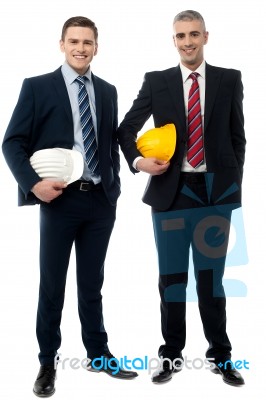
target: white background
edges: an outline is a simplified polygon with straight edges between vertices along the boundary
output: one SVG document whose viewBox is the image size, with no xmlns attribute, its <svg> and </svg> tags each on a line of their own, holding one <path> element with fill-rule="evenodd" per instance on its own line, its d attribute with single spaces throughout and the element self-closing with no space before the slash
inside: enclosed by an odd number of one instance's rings
<svg viewBox="0 0 266 400">
<path fill-rule="evenodd" d="M 262 398 L 264 380 L 265 334 L 265 288 L 264 225 L 265 219 L 263 189 L 264 181 L 262 144 L 266 139 L 261 115 L 264 111 L 261 83 L 265 85 L 263 63 L 265 40 L 263 2 L 258 0 L 242 2 L 225 0 L 221 1 L 145 0 L 50 1 L 10 0 L 0 5 L 1 68 L 0 72 L 1 104 L 0 132 L 3 136 L 18 96 L 24 78 L 56 70 L 64 59 L 58 47 L 63 22 L 71 16 L 84 15 L 95 21 L 99 31 L 99 53 L 92 63 L 93 72 L 116 86 L 119 94 L 119 119 L 120 123 L 137 94 L 146 71 L 169 68 L 178 64 L 178 54 L 172 43 L 172 20 L 177 13 L 186 9 L 196 9 L 204 16 L 210 36 L 205 49 L 205 58 L 209 64 L 242 70 L 245 93 L 244 107 L 248 142 L 243 191 L 243 210 L 249 258 L 248 265 L 227 268 L 225 277 L 242 280 L 248 287 L 247 297 L 227 299 L 228 333 L 233 345 L 233 360 L 246 359 L 250 364 L 250 370 L 242 371 L 247 385 L 240 389 L 225 385 L 221 378 L 205 370 L 184 370 L 175 376 L 169 384 L 158 386 L 152 384 L 147 371 L 141 371 L 137 379 L 129 382 L 112 379 L 104 374 L 93 374 L 81 369 L 59 369 L 56 396 L 59 400 L 77 398 L 117 398 L 142 399 L 177 398 L 232 399 L 239 395 L 243 399 Z M 140 201 L 147 179 L 145 174 L 131 175 L 122 155 L 122 193 L 118 205 L 117 221 L 112 237 L 106 262 L 103 294 L 105 325 L 108 332 L 110 349 L 116 357 L 157 357 L 157 347 L 162 343 L 160 329 L 159 296 L 157 288 L 157 262 L 149 208 Z M 16 184 L 1 155 L 0 161 L 1 191 L 0 315 L 1 319 L 0 360 L 1 396 L 6 399 L 33 399 L 32 386 L 39 367 L 37 358 L 38 348 L 35 336 L 35 321 L 38 293 L 38 247 L 39 243 L 38 220 L 38 207 L 17 207 Z M 63 342 L 60 351 L 64 357 L 83 359 L 86 355 L 81 339 L 76 296 L 75 263 L 72 257 L 69 269 L 62 325 Z M 191 359 L 204 356 L 207 345 L 203 333 L 196 302 L 187 304 L 187 342 L 184 354 Z M 150 121 L 145 128 L 152 127 L 154 122 Z"/>
</svg>

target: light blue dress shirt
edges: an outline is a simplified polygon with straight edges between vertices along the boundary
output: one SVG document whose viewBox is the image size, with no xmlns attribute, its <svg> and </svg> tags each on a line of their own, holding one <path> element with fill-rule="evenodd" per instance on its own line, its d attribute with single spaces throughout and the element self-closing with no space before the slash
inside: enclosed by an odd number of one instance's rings
<svg viewBox="0 0 266 400">
<path fill-rule="evenodd" d="M 84 161 L 84 170 L 81 179 L 89 181 L 92 181 L 96 184 L 100 182 L 101 178 L 90 171 L 85 161 L 85 154 L 82 134 L 82 130 L 80 120 L 80 115 L 78 101 L 78 94 L 79 84 L 75 80 L 79 75 L 75 70 L 71 68 L 66 61 L 61 68 L 63 76 L 67 89 L 71 105 L 73 119 L 74 131 L 74 144 L 73 148 L 81 153 L 83 157 Z M 98 138 L 97 131 L 96 106 L 95 99 L 95 94 L 91 74 L 90 67 L 84 75 L 88 78 L 85 82 L 86 89 L 88 93 L 93 124 L 97 141 Z"/>
</svg>

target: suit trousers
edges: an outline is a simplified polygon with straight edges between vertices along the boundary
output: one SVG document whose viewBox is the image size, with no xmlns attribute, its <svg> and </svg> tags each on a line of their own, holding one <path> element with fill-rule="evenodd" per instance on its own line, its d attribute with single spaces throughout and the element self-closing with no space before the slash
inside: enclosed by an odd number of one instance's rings
<svg viewBox="0 0 266 400">
<path fill-rule="evenodd" d="M 205 173 L 181 173 L 180 181 L 175 199 L 170 209 L 164 212 L 153 209 L 152 213 L 154 230 L 159 262 L 159 288 L 161 300 L 161 320 L 162 334 L 166 344 L 159 347 L 159 356 L 172 359 L 179 358 L 185 346 L 186 334 L 186 290 L 188 279 L 188 271 L 190 260 L 193 260 L 199 309 L 205 336 L 209 344 L 205 357 L 214 358 L 216 361 L 230 359 L 231 355 L 231 345 L 226 332 L 226 300 L 222 281 L 224 272 L 232 209 L 230 204 L 220 205 L 210 203 L 210 196 L 207 190 Z"/>
<path fill-rule="evenodd" d="M 39 298 L 37 314 L 37 337 L 40 349 L 39 358 L 41 365 L 53 365 L 54 359 L 61 344 L 61 336 L 60 325 L 64 300 L 65 288 L 68 266 L 73 242 L 75 245 L 78 306 L 78 311 L 82 329 L 82 339 L 89 358 L 97 357 L 108 351 L 107 343 L 108 339 L 103 323 L 101 290 L 104 278 L 104 263 L 110 237 L 116 217 L 116 207 L 109 204 L 102 187 L 98 190 L 84 191 L 73 189 L 70 184 L 58 198 L 49 203 L 41 203 L 40 208 L 40 277 Z"/>
</svg>

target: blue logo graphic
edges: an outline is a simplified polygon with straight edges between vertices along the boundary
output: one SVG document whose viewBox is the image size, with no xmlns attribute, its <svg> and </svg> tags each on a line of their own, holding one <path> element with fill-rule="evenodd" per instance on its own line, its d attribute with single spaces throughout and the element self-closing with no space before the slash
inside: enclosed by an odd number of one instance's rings
<svg viewBox="0 0 266 400">
<path fill-rule="evenodd" d="M 237 369 L 249 369 L 249 362 L 244 359 L 245 360 L 238 360 L 234 362 L 232 360 L 228 360 L 224 363 L 220 362 L 218 365 L 219 368 L 223 368 L 224 370 Z"/>
<path fill-rule="evenodd" d="M 158 253 L 160 274 L 161 278 L 169 281 L 164 292 L 165 301 L 171 302 L 198 301 L 195 285 L 195 277 L 212 270 L 213 278 L 213 296 L 222 298 L 226 293 L 226 297 L 245 297 L 247 293 L 247 288 L 244 282 L 236 279 L 223 279 L 223 287 L 219 283 L 224 272 L 224 267 L 232 267 L 246 265 L 248 260 L 242 210 L 239 203 L 225 204 L 216 204 L 240 189 L 236 184 L 231 185 L 219 198 L 210 205 L 214 174 L 205 174 L 208 204 L 204 203 L 188 186 L 184 185 L 181 192 L 201 205 L 195 208 L 166 212 L 153 213 L 154 230 Z M 191 245 L 193 252 L 193 261 L 192 254 L 188 250 L 188 245 L 185 234 L 192 239 Z M 188 285 L 186 281 L 180 282 L 176 277 L 181 275 L 188 274 Z M 175 251 L 178 243 L 179 251 Z"/>
</svg>

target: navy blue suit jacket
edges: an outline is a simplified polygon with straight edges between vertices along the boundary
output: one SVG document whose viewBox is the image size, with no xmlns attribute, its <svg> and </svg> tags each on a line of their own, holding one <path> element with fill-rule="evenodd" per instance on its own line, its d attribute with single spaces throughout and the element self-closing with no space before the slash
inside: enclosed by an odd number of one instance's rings
<svg viewBox="0 0 266 400">
<path fill-rule="evenodd" d="M 245 139 L 243 109 L 243 88 L 240 71 L 216 67 L 206 64 L 206 81 L 204 127 L 204 139 L 205 155 L 208 173 L 213 174 L 212 190 L 210 202 L 216 204 L 232 203 L 236 205 L 241 203 L 241 185 L 245 152 Z M 165 70 L 146 73 L 143 84 L 135 101 L 118 129 L 118 139 L 122 150 L 129 164 L 130 169 L 135 172 L 132 166 L 134 159 L 141 155 L 138 151 L 135 143 L 137 134 L 152 114 L 155 127 L 160 127 L 166 124 L 174 123 L 177 131 L 177 140 L 175 153 L 170 162 L 170 166 L 164 174 L 150 177 L 143 198 L 144 202 L 159 210 L 167 210 L 171 205 L 177 191 L 180 173 L 185 151 L 187 139 L 187 133 L 182 76 L 180 66 Z"/>
<path fill-rule="evenodd" d="M 25 79 L 23 83 L 18 101 L 5 134 L 2 149 L 7 162 L 19 186 L 19 205 L 35 204 L 40 201 L 31 192 L 32 187 L 41 179 L 30 165 L 29 159 L 36 150 L 58 147 L 72 149 L 74 142 L 73 120 L 70 102 L 64 79 L 60 68 L 53 72 L 39 76 Z M 116 133 L 117 127 L 117 95 L 116 88 L 112 85 L 92 74 L 95 93 L 98 139 L 99 165 L 103 188 L 110 203 L 114 206 L 120 193 L 119 171 L 120 167 L 118 146 Z"/>
</svg>

